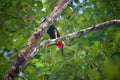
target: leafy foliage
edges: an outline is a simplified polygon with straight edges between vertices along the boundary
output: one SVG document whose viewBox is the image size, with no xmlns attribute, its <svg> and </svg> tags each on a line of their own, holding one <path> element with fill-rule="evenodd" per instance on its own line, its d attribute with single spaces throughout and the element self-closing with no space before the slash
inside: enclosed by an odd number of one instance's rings
<svg viewBox="0 0 120 80">
<path fill-rule="evenodd" d="M 120 58 L 120 29 L 118 25 L 114 25 L 107 28 L 95 31 L 85 35 L 81 37 L 76 38 L 65 41 L 66 45 L 66 46 L 64 50 L 64 55 L 62 56 L 58 49 L 53 45 L 44 47 L 31 61 L 28 66 L 24 69 L 23 74 L 24 72 L 24 77 L 30 80 L 119 80 L 120 78 L 119 76 L 120 72 L 120 62 L 119 64 Z M 11 62 L 13 61 L 20 50 L 33 32 L 40 24 L 50 12 L 55 7 L 57 0 L 1 0 L 0 3 L 1 3 L 0 8 L 0 35 L 0 62 L 1 60 L 0 67 L 0 79 L 4 76 L 9 67 Z M 62 14 L 57 17 L 55 22 L 54 23 L 54 24 L 58 29 L 62 36 L 63 35 L 94 25 L 99 23 L 102 22 L 113 19 L 120 19 L 120 9 L 119 4 L 120 6 L 120 0 L 86 0 L 75 0 Z M 41 40 L 42 41 L 49 38 L 49 37 L 46 33 Z M 23 77 L 19 76 L 19 80 L 22 80 Z"/>
</svg>

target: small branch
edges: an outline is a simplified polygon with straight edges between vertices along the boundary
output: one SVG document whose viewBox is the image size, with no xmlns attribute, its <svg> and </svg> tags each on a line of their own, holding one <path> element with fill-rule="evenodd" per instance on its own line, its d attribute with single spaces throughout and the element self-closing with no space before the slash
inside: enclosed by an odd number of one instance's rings
<svg viewBox="0 0 120 80">
<path fill-rule="evenodd" d="M 112 25 L 120 25 L 120 20 L 111 20 L 109 21 L 108 21 L 95 25 L 82 30 L 69 34 L 66 35 L 59 38 L 58 40 L 60 41 L 69 39 L 75 37 L 83 35 L 87 33 L 95 30 L 104 28 L 105 27 Z M 55 39 L 55 41 L 56 41 L 56 40 Z M 53 42 L 54 42 L 54 41 L 53 40 Z"/>
<path fill-rule="evenodd" d="M 75 32 L 74 32 L 70 34 L 68 34 L 59 38 L 55 39 L 51 39 L 43 41 L 43 42 L 35 47 L 31 53 L 32 53 L 31 58 L 35 56 L 40 49 L 47 45 L 50 45 L 58 43 L 64 40 L 67 40 L 72 38 L 75 37 L 81 36 L 92 31 L 100 29 L 111 25 L 117 25 L 115 24 L 120 25 L 120 20 L 111 20 L 109 21 L 108 21 L 98 24 L 94 26 L 89 27 L 85 29 Z"/>
</svg>

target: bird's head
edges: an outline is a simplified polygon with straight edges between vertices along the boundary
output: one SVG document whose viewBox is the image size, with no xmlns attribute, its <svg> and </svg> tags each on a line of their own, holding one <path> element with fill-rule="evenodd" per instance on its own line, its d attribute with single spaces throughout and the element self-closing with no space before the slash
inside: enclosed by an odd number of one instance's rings
<svg viewBox="0 0 120 80">
<path fill-rule="evenodd" d="M 65 44 L 65 42 L 63 40 L 62 42 L 55 44 L 60 50 L 62 52 L 63 52 Z"/>
</svg>

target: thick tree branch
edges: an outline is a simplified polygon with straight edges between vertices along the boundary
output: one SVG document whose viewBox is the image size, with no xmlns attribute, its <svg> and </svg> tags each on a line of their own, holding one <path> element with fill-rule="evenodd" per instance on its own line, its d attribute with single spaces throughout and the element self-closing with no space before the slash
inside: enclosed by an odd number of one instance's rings
<svg viewBox="0 0 120 80">
<path fill-rule="evenodd" d="M 117 25 L 115 24 L 120 25 L 120 20 L 111 20 L 109 21 L 108 21 L 95 25 L 82 30 L 68 34 L 59 38 L 55 39 L 51 39 L 43 41 L 42 43 L 36 46 L 33 50 L 32 52 L 31 50 L 32 55 L 31 53 L 31 58 L 34 57 L 41 48 L 47 45 L 55 44 L 60 42 L 64 40 L 67 40 L 71 38 L 81 36 L 92 31 L 104 28 L 105 27 L 112 25 Z"/>
<path fill-rule="evenodd" d="M 30 38 L 24 47 L 20 52 L 16 59 L 11 66 L 8 73 L 6 75 L 3 80 L 16 80 L 19 73 L 27 63 L 28 63 L 29 59 L 31 53 L 30 53 L 34 47 L 35 47 L 39 40 L 47 30 L 49 28 L 48 26 L 52 24 L 56 16 L 62 12 L 73 0 L 59 0 L 58 4 L 57 5 L 53 10 L 47 17 L 43 23 L 41 24 Z"/>
</svg>

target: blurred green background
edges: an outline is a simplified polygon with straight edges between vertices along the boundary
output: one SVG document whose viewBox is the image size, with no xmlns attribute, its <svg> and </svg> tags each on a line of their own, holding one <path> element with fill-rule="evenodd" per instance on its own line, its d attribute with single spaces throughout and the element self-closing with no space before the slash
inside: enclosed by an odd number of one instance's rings
<svg viewBox="0 0 120 80">
<path fill-rule="evenodd" d="M 106 28 L 94 31 L 80 37 L 70 39 L 65 41 L 66 45 L 64 51 L 64 55 L 62 56 L 59 50 L 56 46 L 52 45 L 50 46 L 46 46 L 41 50 L 39 52 L 31 61 L 23 71 L 23 76 L 19 75 L 19 76 L 18 80 L 120 80 L 120 75 L 119 77 L 120 71 L 120 25 L 112 25 Z M 56 5 L 58 0 L 0 0 L 0 79 L 4 78 L 3 77 L 7 72 L 11 63 L 15 60 L 15 58 L 24 45 L 26 43 L 30 36 L 34 31 L 41 23 L 45 18 L 53 9 Z M 88 27 L 108 20 L 116 19 L 120 19 L 120 0 L 74 0 L 74 2 L 64 10 L 62 14 L 58 15 L 54 23 L 61 35 L 65 35 Z M 42 41 L 46 39 L 49 39 L 49 35 L 45 34 L 40 41 Z"/>
</svg>

